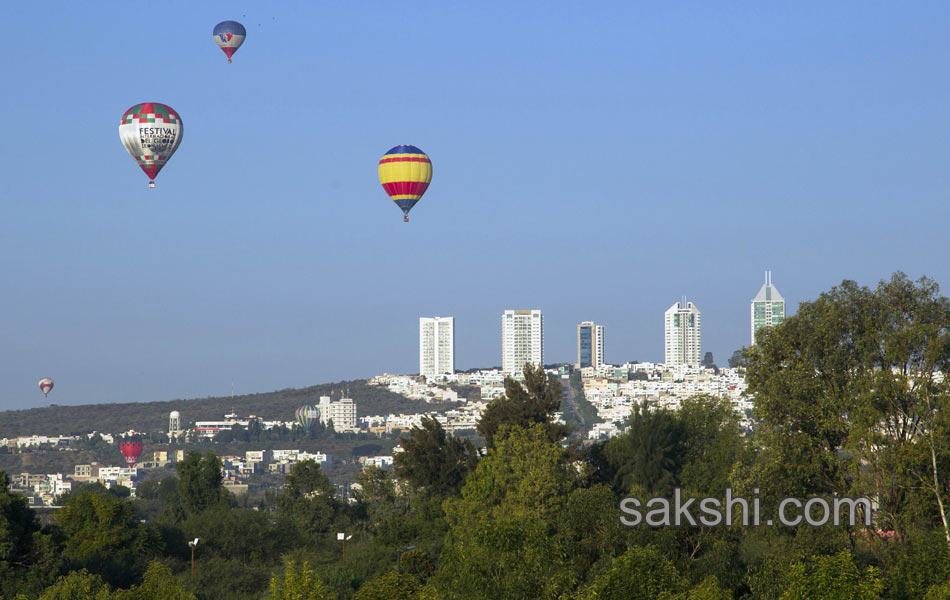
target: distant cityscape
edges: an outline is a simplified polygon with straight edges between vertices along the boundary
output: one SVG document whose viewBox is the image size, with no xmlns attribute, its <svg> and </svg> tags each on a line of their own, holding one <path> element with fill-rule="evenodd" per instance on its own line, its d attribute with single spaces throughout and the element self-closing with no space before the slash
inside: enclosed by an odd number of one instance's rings
<svg viewBox="0 0 950 600">
<path fill-rule="evenodd" d="M 507 375 L 519 376 L 526 364 L 544 365 L 544 318 L 541 309 L 505 310 L 502 316 L 501 339 L 501 371 Z M 702 315 L 700 309 L 684 297 L 666 310 L 664 314 L 664 366 L 698 366 L 703 363 L 702 340 Z M 455 370 L 455 317 L 421 317 L 419 341 L 419 375 L 426 377 L 454 374 Z M 766 270 L 764 283 L 750 303 L 750 346 L 755 344 L 756 332 L 762 328 L 777 325 L 785 319 L 785 300 L 771 282 L 771 272 Z M 577 360 L 574 365 L 579 368 L 593 367 L 598 369 L 605 364 L 605 325 L 584 321 L 577 325 Z"/>
<path fill-rule="evenodd" d="M 318 403 L 300 407 L 295 419 L 268 420 L 252 415 L 224 414 L 222 419 L 187 422 L 179 410 L 169 412 L 167 432 L 94 432 L 70 436 L 21 435 L 0 440 L 0 446 L 11 452 L 58 449 L 97 440 L 117 447 L 126 440 L 159 436 L 172 444 L 225 441 L 232 431 L 292 431 L 302 423 L 317 423 L 339 435 L 397 436 L 421 426 L 424 418 L 434 418 L 451 435 L 473 435 L 488 403 L 504 394 L 506 378 L 522 379 L 525 365 L 544 366 L 544 317 L 540 309 L 510 309 L 501 314 L 501 368 L 457 372 L 455 366 L 455 317 L 421 317 L 419 321 L 419 374 L 380 374 L 368 380 L 369 385 L 382 387 L 405 398 L 427 403 L 431 409 L 411 414 L 359 415 L 353 398 L 321 396 Z M 562 381 L 563 395 L 572 397 L 574 436 L 589 443 L 621 435 L 634 405 L 641 403 L 655 409 L 676 409 L 687 398 L 702 394 L 729 401 L 747 433 L 753 431 L 752 408 L 743 370 L 738 364 L 720 368 L 702 353 L 702 314 L 697 305 L 683 297 L 664 312 L 664 363 L 637 362 L 612 365 L 606 360 L 605 325 L 590 320 L 577 323 L 576 362 L 546 369 L 549 375 Z M 75 484 L 97 481 L 107 487 L 118 485 L 134 490 L 150 469 L 163 468 L 184 459 L 184 449 L 156 449 L 142 456 L 137 465 L 119 466 L 82 462 L 66 473 L 20 473 L 11 475 L 11 487 L 27 495 L 34 506 L 51 505 Z M 242 455 L 222 455 L 224 484 L 233 494 L 247 493 L 249 486 L 261 486 L 260 476 L 287 473 L 296 461 L 310 459 L 327 468 L 335 463 L 329 452 L 285 448 L 247 451 Z M 750 343 L 755 344 L 757 331 L 781 323 L 786 317 L 785 302 L 766 271 L 764 283 L 750 302 Z M 389 468 L 400 448 L 397 444 L 389 454 L 359 457 L 359 467 Z M 342 497 L 352 498 L 350 483 L 337 484 Z M 575 407 L 579 404 L 590 406 L 586 421 Z M 566 424 L 567 414 L 558 411 L 553 419 Z M 474 387 L 475 392 L 458 393 Z"/>
</svg>

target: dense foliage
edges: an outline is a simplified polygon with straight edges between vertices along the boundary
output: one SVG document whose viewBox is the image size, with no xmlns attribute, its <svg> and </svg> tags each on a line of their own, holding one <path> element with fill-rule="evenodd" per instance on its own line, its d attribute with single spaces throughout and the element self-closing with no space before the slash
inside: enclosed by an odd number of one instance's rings
<svg viewBox="0 0 950 600">
<path fill-rule="evenodd" d="M 312 461 L 296 464 L 279 493 L 253 505 L 224 493 L 217 456 L 193 451 L 171 475 L 139 485 L 136 499 L 91 484 L 71 492 L 51 524 L 41 527 L 23 497 L 9 492 L 9 479 L 0 471 L 0 597 L 8 599 L 372 599 L 728 600 L 950 599 L 950 421 L 950 382 L 942 377 L 950 366 L 950 304 L 928 279 L 912 282 L 899 273 L 873 290 L 846 282 L 808 303 L 781 325 L 757 334 L 758 343 L 741 356 L 756 400 L 756 434 L 744 437 L 730 403 L 698 395 L 673 412 L 637 405 L 623 434 L 608 441 L 583 447 L 568 442 L 570 432 L 550 419 L 561 406 L 561 383 L 536 369 L 526 369 L 524 383 L 509 380 L 505 397 L 492 402 L 480 430 L 489 445 L 480 452 L 469 441 L 449 436 L 434 419 L 404 437 L 394 470 L 367 469 L 358 476 L 359 490 L 355 504 L 339 501 L 324 471 Z M 730 527 L 700 522 L 677 527 L 621 524 L 622 498 L 722 498 L 728 492 L 761 499 L 761 512 L 772 516 L 781 498 L 872 497 L 875 504 L 871 525 Z M 193 572 L 188 540 L 198 538 Z"/>
</svg>

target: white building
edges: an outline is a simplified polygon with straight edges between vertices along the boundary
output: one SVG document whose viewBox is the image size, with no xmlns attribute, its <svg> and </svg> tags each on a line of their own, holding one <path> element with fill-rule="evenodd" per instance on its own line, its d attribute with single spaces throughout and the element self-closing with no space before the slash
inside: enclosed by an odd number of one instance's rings
<svg viewBox="0 0 950 600">
<path fill-rule="evenodd" d="M 599 370 L 604 364 L 604 326 L 600 325 L 596 325 L 590 321 L 586 321 L 579 324 L 577 330 L 578 361 L 577 366 L 579 368 L 592 367 Z"/>
<path fill-rule="evenodd" d="M 335 432 L 346 432 L 355 430 L 357 425 L 357 412 L 356 405 L 352 399 L 348 398 L 343 398 L 336 402 L 331 402 L 330 396 L 321 396 L 317 407 L 320 417 L 320 422 L 326 427 L 330 421 L 332 421 Z"/>
<path fill-rule="evenodd" d="M 777 325 L 785 320 L 785 300 L 771 283 L 771 271 L 765 271 L 765 282 L 751 302 L 751 346 L 756 344 L 756 332 L 763 327 L 769 327 Z"/>
<path fill-rule="evenodd" d="M 689 365 L 698 366 L 701 361 L 701 314 L 698 308 L 691 302 L 686 302 L 685 296 L 682 301 L 674 304 L 665 313 L 665 364 L 669 366 L 676 365 Z"/>
<path fill-rule="evenodd" d="M 454 373 L 454 317 L 421 317 L 419 325 L 419 345 L 420 376 L 433 377 L 439 375 L 450 375 Z"/>
<path fill-rule="evenodd" d="M 502 371 L 509 375 L 521 375 L 526 364 L 543 365 L 543 317 L 540 310 L 506 310 L 502 317 Z"/>
<path fill-rule="evenodd" d="M 180 411 L 171 411 L 169 417 L 169 428 L 168 432 L 170 440 L 171 439 L 177 438 L 182 432 Z"/>
</svg>

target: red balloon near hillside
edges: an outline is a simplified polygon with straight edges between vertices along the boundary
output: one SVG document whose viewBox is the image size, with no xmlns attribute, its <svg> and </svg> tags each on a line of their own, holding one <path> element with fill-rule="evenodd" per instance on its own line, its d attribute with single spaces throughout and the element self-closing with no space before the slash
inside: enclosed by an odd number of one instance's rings
<svg viewBox="0 0 950 600">
<path fill-rule="evenodd" d="M 129 465 L 130 468 L 134 468 L 136 462 L 141 455 L 143 450 L 143 444 L 139 441 L 124 441 L 120 443 L 120 450 Z"/>
</svg>

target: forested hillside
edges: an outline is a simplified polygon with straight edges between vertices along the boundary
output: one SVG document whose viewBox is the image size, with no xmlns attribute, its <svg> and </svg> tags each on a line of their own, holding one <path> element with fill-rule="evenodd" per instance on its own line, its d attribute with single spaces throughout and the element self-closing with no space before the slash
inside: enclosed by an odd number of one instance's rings
<svg viewBox="0 0 950 600">
<path fill-rule="evenodd" d="M 266 419 L 293 420 L 295 409 L 304 404 L 317 404 L 320 396 L 328 395 L 337 401 L 345 391 L 356 402 L 358 416 L 394 413 L 423 412 L 440 408 L 420 401 L 409 400 L 382 387 L 368 385 L 364 379 L 323 384 L 300 389 L 288 389 L 267 393 L 158 402 L 85 405 L 76 406 L 50 405 L 22 410 L 0 412 L 0 437 L 34 434 L 39 435 L 73 435 L 95 431 L 105 432 L 144 431 L 161 431 L 167 429 L 169 412 L 179 410 L 186 427 L 197 420 L 216 420 L 232 410 L 242 416 L 253 414 Z"/>
</svg>

